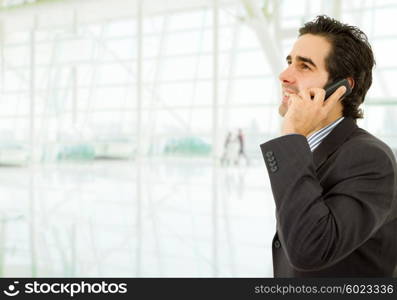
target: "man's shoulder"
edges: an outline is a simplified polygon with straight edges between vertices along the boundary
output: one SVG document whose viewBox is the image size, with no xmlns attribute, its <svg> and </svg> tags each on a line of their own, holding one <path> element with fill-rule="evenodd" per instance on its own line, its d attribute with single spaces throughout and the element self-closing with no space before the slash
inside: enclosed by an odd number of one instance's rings
<svg viewBox="0 0 397 300">
<path fill-rule="evenodd" d="M 387 158 L 395 163 L 395 159 L 393 151 L 386 143 L 379 138 L 370 133 L 364 129 L 358 127 L 350 137 L 341 147 L 342 152 L 350 152 L 355 153 L 360 156 L 372 156 L 377 158 L 382 157 Z"/>
</svg>

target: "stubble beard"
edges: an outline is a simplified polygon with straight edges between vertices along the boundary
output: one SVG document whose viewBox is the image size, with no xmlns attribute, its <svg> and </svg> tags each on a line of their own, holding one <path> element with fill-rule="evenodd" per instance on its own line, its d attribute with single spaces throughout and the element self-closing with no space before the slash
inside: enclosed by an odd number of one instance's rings
<svg viewBox="0 0 397 300">
<path fill-rule="evenodd" d="M 284 117 L 288 109 L 287 106 L 282 103 L 279 106 L 278 111 L 280 116 L 283 117 Z"/>
</svg>

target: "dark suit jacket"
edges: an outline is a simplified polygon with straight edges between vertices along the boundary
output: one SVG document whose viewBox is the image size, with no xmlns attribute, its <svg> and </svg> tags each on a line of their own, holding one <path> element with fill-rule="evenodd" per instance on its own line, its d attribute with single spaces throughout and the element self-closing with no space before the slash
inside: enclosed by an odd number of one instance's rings
<svg viewBox="0 0 397 300">
<path fill-rule="evenodd" d="M 356 125 L 352 118 L 344 118 L 312 153 L 305 137 L 299 134 L 282 136 L 260 145 L 268 170 L 276 207 L 277 231 L 272 243 L 274 273 L 274 277 L 363 277 L 392 276 L 397 262 L 397 203 L 396 192 L 397 174 L 395 158 L 389 147 L 381 141 Z"/>
</svg>

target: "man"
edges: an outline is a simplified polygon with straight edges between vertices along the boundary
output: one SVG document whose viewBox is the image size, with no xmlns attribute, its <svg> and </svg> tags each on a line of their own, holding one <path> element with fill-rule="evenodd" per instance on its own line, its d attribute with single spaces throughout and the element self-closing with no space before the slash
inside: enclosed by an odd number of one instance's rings
<svg viewBox="0 0 397 300">
<path fill-rule="evenodd" d="M 392 276 L 397 262 L 397 207 L 396 188 L 397 176 L 395 159 L 389 147 L 381 141 L 356 125 L 356 119 L 362 117 L 362 112 L 359 108 L 372 82 L 372 69 L 375 63 L 371 48 L 364 33 L 356 27 L 346 25 L 326 16 L 319 16 L 313 21 L 305 24 L 299 31 L 299 36 L 287 58 L 288 67 L 279 75 L 283 92 L 279 113 L 283 117 L 282 136 L 260 145 L 269 175 L 276 207 L 277 231 L 272 243 L 274 277 L 361 277 Z M 325 92 L 323 88 L 336 81 L 346 78 L 353 91 L 344 97 L 346 87 L 340 87 L 324 102 Z"/>
<path fill-rule="evenodd" d="M 245 138 L 241 128 L 238 129 L 237 139 L 239 148 L 238 151 L 237 159 L 236 161 L 238 165 L 240 163 L 240 159 L 242 156 L 245 160 L 246 165 L 249 165 L 249 161 L 244 149 L 245 149 Z"/>
</svg>

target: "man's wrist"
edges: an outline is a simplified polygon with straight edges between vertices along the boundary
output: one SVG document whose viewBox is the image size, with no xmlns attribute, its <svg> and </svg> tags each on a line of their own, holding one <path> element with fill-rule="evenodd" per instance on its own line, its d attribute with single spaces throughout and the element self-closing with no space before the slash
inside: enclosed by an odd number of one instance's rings
<svg viewBox="0 0 397 300">
<path fill-rule="evenodd" d="M 294 128 L 284 128 L 282 131 L 282 135 L 289 135 L 293 134 L 304 135 L 304 136 L 306 135 L 302 132 Z"/>
</svg>

